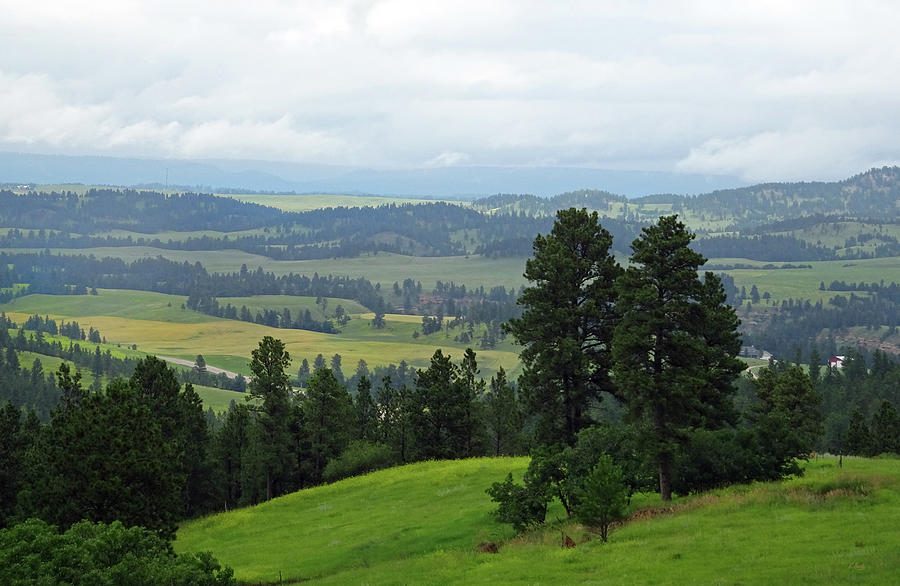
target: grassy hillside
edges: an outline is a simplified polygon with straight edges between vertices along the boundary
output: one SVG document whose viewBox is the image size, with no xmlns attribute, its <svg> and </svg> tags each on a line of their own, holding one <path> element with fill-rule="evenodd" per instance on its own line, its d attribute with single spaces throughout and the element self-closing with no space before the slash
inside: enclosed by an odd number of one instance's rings
<svg viewBox="0 0 900 586">
<path fill-rule="evenodd" d="M 472 550 L 479 542 L 487 540 L 500 541 L 512 537 L 512 530 L 491 520 L 492 505 L 483 489 L 510 472 L 521 474 L 527 465 L 527 459 L 500 458 L 444 462 L 428 462 L 382 471 L 295 493 L 258 506 L 212 516 L 187 523 L 179 531 L 175 545 L 178 552 L 212 550 L 220 562 L 233 566 L 239 580 L 277 581 L 280 576 L 294 580 L 337 575 L 349 569 L 375 567 L 439 550 Z"/>
<path fill-rule="evenodd" d="M 179 530 L 176 551 L 211 550 L 220 561 L 233 566 L 239 579 L 248 581 L 309 580 L 318 583 L 404 584 L 409 583 L 569 583 L 656 584 L 717 583 L 799 584 L 894 583 L 900 566 L 900 540 L 896 532 L 900 502 L 900 461 L 846 458 L 840 470 L 834 457 L 810 462 L 805 477 L 780 483 L 739 486 L 678 500 L 670 507 L 661 509 L 654 495 L 634 499 L 634 520 L 612 531 L 609 544 L 602 544 L 578 525 L 565 522 L 516 538 L 488 514 L 492 507 L 483 489 L 508 471 L 522 473 L 525 459 L 491 459 L 415 464 L 296 493 L 259 506 L 188 522 Z M 489 539 L 501 545 L 499 555 L 474 553 L 476 544 Z M 579 543 L 573 550 L 558 547 L 562 530 Z"/>
</svg>

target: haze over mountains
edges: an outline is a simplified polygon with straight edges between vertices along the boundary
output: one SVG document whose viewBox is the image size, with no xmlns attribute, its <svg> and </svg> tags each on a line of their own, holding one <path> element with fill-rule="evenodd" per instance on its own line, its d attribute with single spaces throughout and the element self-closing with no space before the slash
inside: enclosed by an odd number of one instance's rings
<svg viewBox="0 0 900 586">
<path fill-rule="evenodd" d="M 243 190 L 307 193 L 338 193 L 442 197 L 474 197 L 500 193 L 524 193 L 545 196 L 586 188 L 595 188 L 631 197 L 657 193 L 694 194 L 747 185 L 745 181 L 733 176 L 570 167 L 458 166 L 382 169 L 246 160 L 197 160 L 151 159 L 11 153 L 0 153 L 0 181 L 27 183 L 74 183 L 129 186 L 144 185 L 161 187 L 165 185 L 208 191 L 220 188 Z"/>
</svg>

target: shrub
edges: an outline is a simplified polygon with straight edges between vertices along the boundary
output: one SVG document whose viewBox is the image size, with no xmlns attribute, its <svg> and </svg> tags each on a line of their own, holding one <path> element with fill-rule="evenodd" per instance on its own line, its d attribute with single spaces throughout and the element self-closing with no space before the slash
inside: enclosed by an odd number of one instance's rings
<svg viewBox="0 0 900 586">
<path fill-rule="evenodd" d="M 628 499 L 628 493 L 621 468 L 615 465 L 610 455 L 602 455 L 595 467 L 576 490 L 578 497 L 578 505 L 574 512 L 576 519 L 583 524 L 600 528 L 601 541 L 606 542 L 610 525 L 625 518 Z"/>
<path fill-rule="evenodd" d="M 384 444 L 365 441 L 354 441 L 344 450 L 340 457 L 330 460 L 324 469 L 323 478 L 327 483 L 389 467 L 397 463 L 390 447 Z"/>
<path fill-rule="evenodd" d="M 540 524 L 544 522 L 550 497 L 540 484 L 530 483 L 527 474 L 524 486 L 514 483 L 511 472 L 504 481 L 495 483 L 486 491 L 493 501 L 499 504 L 496 514 L 501 522 L 512 524 L 516 531 L 520 532 L 531 526 Z"/>
<path fill-rule="evenodd" d="M 232 569 L 222 566 L 208 553 L 175 555 L 168 542 L 155 533 L 141 527 L 126 528 L 119 520 L 109 524 L 80 521 L 63 533 L 58 533 L 56 527 L 38 519 L 32 519 L 0 531 L 0 584 L 52 584 L 93 585 L 98 584 L 228 586 L 235 584 Z"/>
</svg>

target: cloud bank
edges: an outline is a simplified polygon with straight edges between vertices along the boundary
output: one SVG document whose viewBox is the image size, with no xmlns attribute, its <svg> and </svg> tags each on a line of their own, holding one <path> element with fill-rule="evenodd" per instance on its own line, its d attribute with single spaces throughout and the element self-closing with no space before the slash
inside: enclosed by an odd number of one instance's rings
<svg viewBox="0 0 900 586">
<path fill-rule="evenodd" d="M 565 2 L 508 1 L 480 2 L 379 1 L 141 2 L 130 0 L 17 2 L 0 0 L 4 23 L 0 38 L 0 150 L 55 153 L 178 158 L 234 158 L 393 168 L 468 165 L 577 166 L 737 175 L 746 180 L 834 179 L 898 159 L 900 46 L 894 40 L 900 9 L 888 2 Z"/>
</svg>

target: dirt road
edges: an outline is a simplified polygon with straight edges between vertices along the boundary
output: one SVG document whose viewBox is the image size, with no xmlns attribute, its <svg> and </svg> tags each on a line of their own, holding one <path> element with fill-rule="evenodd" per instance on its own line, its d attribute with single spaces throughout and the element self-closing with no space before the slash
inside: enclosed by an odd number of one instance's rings
<svg viewBox="0 0 900 586">
<path fill-rule="evenodd" d="M 195 362 L 188 360 L 165 356 L 158 355 L 157 357 L 161 360 L 184 366 L 190 367 L 192 368 L 196 366 Z M 213 374 L 221 374 L 223 373 L 230 378 L 236 378 L 239 374 L 234 372 L 207 365 L 206 370 Z"/>
</svg>

